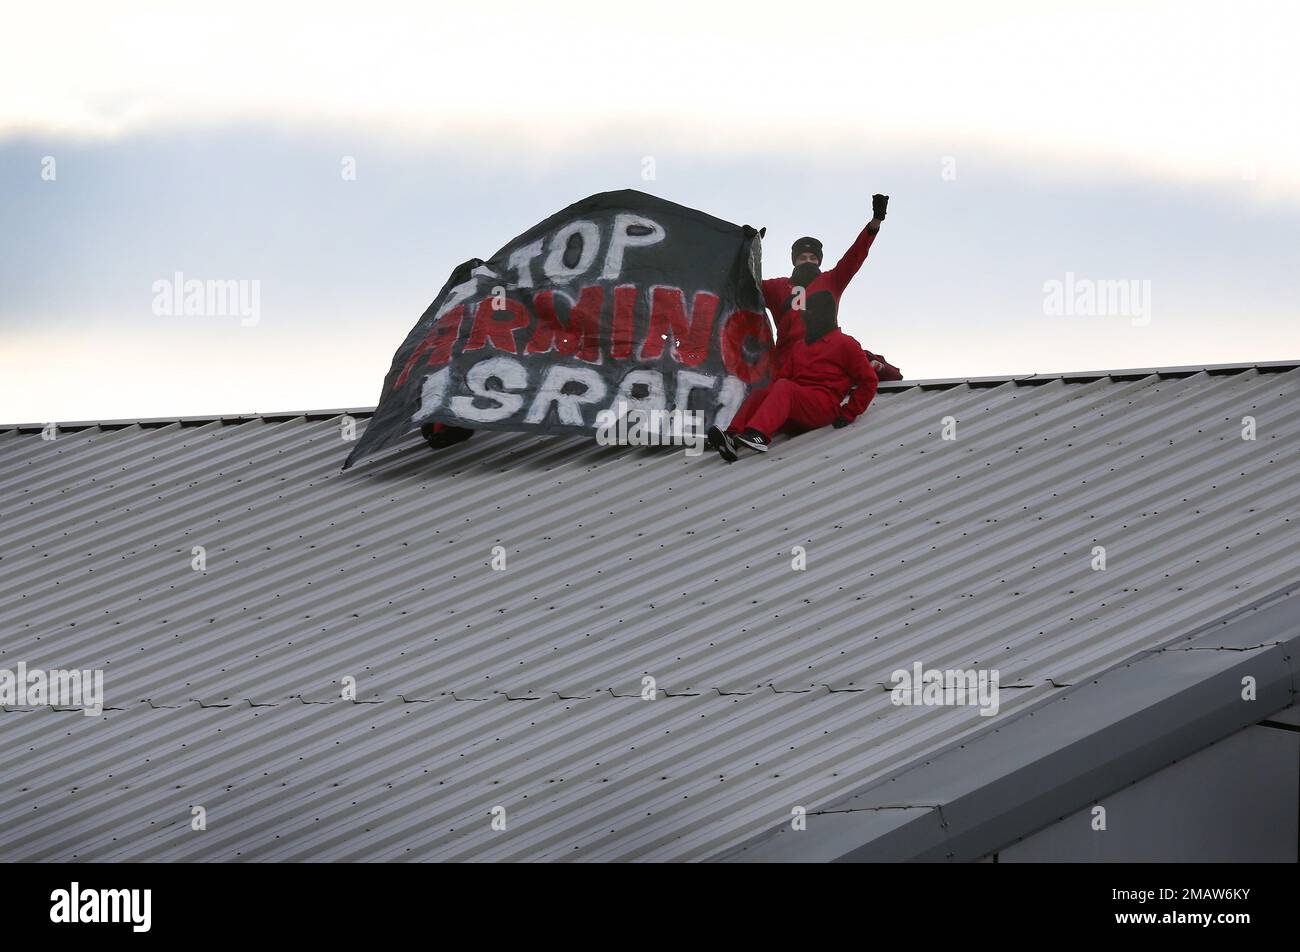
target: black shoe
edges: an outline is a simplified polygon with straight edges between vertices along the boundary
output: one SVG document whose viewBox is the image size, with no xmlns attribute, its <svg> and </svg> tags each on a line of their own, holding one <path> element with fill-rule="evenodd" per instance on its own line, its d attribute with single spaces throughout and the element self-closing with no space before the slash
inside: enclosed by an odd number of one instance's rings
<svg viewBox="0 0 1300 952">
<path fill-rule="evenodd" d="M 717 451 L 723 460 L 729 463 L 734 462 L 739 458 L 736 450 L 732 436 L 716 426 L 712 426 L 706 436 L 706 444 Z"/>
<path fill-rule="evenodd" d="M 761 452 L 767 452 L 769 448 L 769 443 L 766 437 L 753 428 L 749 428 L 742 433 L 734 437 L 735 441 L 754 450 Z"/>
</svg>

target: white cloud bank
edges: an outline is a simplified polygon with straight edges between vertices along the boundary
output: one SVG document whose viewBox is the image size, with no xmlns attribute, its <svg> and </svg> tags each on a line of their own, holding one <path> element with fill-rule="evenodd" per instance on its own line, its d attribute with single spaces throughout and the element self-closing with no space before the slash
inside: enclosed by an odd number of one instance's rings
<svg viewBox="0 0 1300 952">
<path fill-rule="evenodd" d="M 921 146 L 939 156 L 992 148 L 1048 169 L 1115 171 L 1248 188 L 1258 199 L 1300 199 L 1299 67 L 1294 52 L 1300 7 L 1286 2 L 1178 2 L 798 3 L 654 0 L 468 4 L 314 3 L 299 5 L 223 1 L 209 4 L 103 3 L 26 4 L 9 9 L 0 43 L 0 134 L 111 136 L 165 126 L 255 120 L 302 124 L 364 122 L 396 137 L 462 139 L 468 149 L 546 156 L 588 149 L 603 135 L 626 142 L 822 156 L 846 149 L 858 154 Z"/>
</svg>

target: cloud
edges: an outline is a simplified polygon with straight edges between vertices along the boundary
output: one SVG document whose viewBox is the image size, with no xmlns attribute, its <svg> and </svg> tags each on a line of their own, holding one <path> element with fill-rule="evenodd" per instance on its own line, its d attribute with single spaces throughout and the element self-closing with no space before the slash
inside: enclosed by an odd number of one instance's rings
<svg viewBox="0 0 1300 952">
<path fill-rule="evenodd" d="M 787 2 L 610 4 L 592 0 L 573 3 L 409 6 L 380 2 L 295 5 L 231 2 L 175 7 L 154 3 L 29 5 L 14 10 L 0 44 L 0 83 L 13 92 L 0 107 L 0 132 L 110 137 L 168 127 L 262 121 L 291 126 L 357 124 L 394 141 L 459 143 L 468 153 L 539 156 L 574 155 L 615 138 L 713 154 L 742 151 L 789 156 L 929 150 L 940 156 L 998 149 L 1030 164 L 1067 171 L 1114 170 L 1189 182 L 1242 183 L 1260 200 L 1300 200 L 1300 125 L 1287 120 L 1300 98 L 1300 75 L 1290 48 L 1300 12 L 1283 3 L 1221 4 L 1186 2 L 819 4 L 805 9 Z"/>
</svg>

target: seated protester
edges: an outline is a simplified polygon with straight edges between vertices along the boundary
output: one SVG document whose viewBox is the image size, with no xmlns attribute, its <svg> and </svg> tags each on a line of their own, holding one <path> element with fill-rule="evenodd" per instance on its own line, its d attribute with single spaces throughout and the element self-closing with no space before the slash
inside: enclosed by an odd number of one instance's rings
<svg viewBox="0 0 1300 952">
<path fill-rule="evenodd" d="M 739 445 L 765 453 L 775 433 L 788 425 L 803 431 L 833 424 L 838 427 L 849 424 L 864 411 L 875 394 L 879 380 L 873 357 L 856 340 L 841 331 L 837 324 L 838 302 L 845 288 L 864 262 L 886 212 L 887 196 L 873 195 L 873 217 L 833 269 L 821 272 L 822 246 L 815 238 L 801 238 L 792 245 L 792 276 L 762 281 L 765 302 L 776 318 L 777 336 L 772 384 L 750 394 L 724 432 L 716 425 L 709 430 L 708 441 L 728 463 L 737 460 Z"/>
<path fill-rule="evenodd" d="M 876 372 L 858 342 L 835 327 L 825 337 L 826 343 L 815 365 L 818 383 L 801 383 L 789 378 L 778 378 L 768 386 L 751 394 L 737 413 L 727 431 L 714 434 L 714 441 L 722 458 L 733 463 L 738 457 L 737 446 L 742 445 L 764 453 L 777 432 L 798 433 L 832 424 L 838 428 L 852 423 L 866 408 L 874 397 L 879 382 Z"/>
</svg>

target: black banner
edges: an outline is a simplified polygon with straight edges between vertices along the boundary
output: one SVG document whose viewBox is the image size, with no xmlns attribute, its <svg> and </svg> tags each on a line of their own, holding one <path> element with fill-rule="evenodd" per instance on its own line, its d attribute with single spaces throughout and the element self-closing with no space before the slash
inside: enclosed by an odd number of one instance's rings
<svg viewBox="0 0 1300 952">
<path fill-rule="evenodd" d="M 344 466 L 388 446 L 421 423 L 436 422 L 472 429 L 502 429 L 549 433 L 592 433 L 601 410 L 690 411 L 703 414 L 704 425 L 728 422 L 751 388 L 767 382 L 772 336 L 760 289 L 761 249 L 758 232 L 644 193 L 627 190 L 597 194 L 574 204 L 513 239 L 488 260 L 471 259 L 458 267 L 395 354 L 375 414 Z"/>
</svg>

